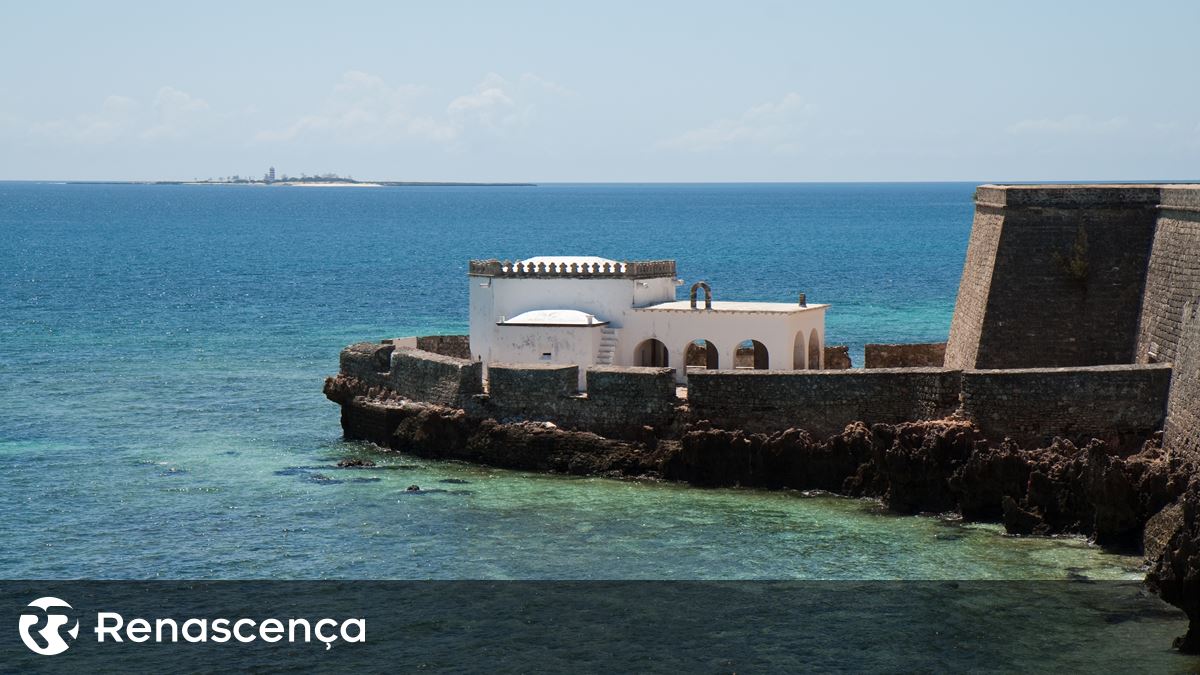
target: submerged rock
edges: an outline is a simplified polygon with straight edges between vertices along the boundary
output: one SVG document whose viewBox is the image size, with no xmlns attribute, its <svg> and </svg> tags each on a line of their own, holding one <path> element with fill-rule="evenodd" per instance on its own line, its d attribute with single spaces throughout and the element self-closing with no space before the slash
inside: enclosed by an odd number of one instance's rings
<svg viewBox="0 0 1200 675">
<path fill-rule="evenodd" d="M 347 459 L 344 459 L 337 462 L 337 467 L 342 468 L 366 468 L 375 467 L 376 463 L 372 460 L 360 458 L 351 458 Z"/>
</svg>

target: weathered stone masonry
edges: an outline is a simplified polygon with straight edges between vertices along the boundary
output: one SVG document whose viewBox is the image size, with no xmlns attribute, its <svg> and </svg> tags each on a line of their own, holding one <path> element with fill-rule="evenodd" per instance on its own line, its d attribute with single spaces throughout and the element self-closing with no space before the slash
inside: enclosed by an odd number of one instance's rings
<svg viewBox="0 0 1200 675">
<path fill-rule="evenodd" d="M 1085 442 L 1089 436 L 1106 440 L 1114 448 L 1135 448 L 1145 439 L 1147 430 L 1162 429 L 1172 372 L 1168 364 L 1146 366 L 1125 365 L 1061 368 L 963 371 L 962 380 L 962 415 L 971 420 L 990 438 L 1009 436 L 1024 443 L 1047 444 L 1056 436 Z"/>
<path fill-rule="evenodd" d="M 1164 446 L 1191 457 L 1200 457 L 1200 299 L 1196 299 L 1184 306 L 1181 316 L 1180 341 L 1175 353 L 1174 374 L 1168 404 L 1168 414 L 1164 430 Z"/>
<path fill-rule="evenodd" d="M 386 390 L 386 396 L 463 409 L 470 416 L 508 422 L 528 421 L 551 422 L 564 429 L 594 432 L 610 438 L 678 437 L 682 427 L 702 420 L 718 428 L 767 433 L 799 428 L 819 437 L 836 434 L 854 422 L 894 424 L 951 417 L 973 422 L 995 443 L 1009 437 L 1026 444 L 1048 443 L 1057 435 L 1084 443 L 1094 435 L 1127 446 L 1136 445 L 1161 428 L 1166 411 L 1171 368 L 1163 364 L 1046 369 L 965 371 L 942 368 L 913 368 L 825 371 L 695 371 L 689 375 L 688 400 L 678 399 L 671 369 L 598 366 L 587 368 L 588 393 L 577 393 L 578 366 L 530 364 L 492 364 L 487 394 L 483 393 L 480 364 L 413 349 L 394 349 L 389 345 L 358 344 L 343 351 L 341 377 Z"/>
<path fill-rule="evenodd" d="M 1145 295 L 1138 329 L 1136 355 L 1138 362 L 1174 362 L 1183 338 L 1184 307 L 1200 297 L 1200 188 L 1166 186 L 1162 190 L 1152 251 L 1147 265 Z"/>
<path fill-rule="evenodd" d="M 946 343 L 937 343 L 905 344 L 865 344 L 864 368 L 903 368 L 926 367 L 943 367 L 945 359 Z"/>
<path fill-rule="evenodd" d="M 1082 366 L 1133 362 L 1141 303 L 1162 189 L 1150 186 L 982 186 L 976 192 L 976 212 L 944 365 L 961 368 L 1014 368 Z"/>
<path fill-rule="evenodd" d="M 677 418 L 677 400 L 673 371 L 668 368 L 602 366 L 591 366 L 586 370 L 587 394 L 577 393 L 578 366 L 542 366 L 526 364 L 494 364 L 490 370 L 489 396 L 478 398 L 469 412 L 474 415 L 506 421 L 523 420 L 552 422 L 564 428 L 594 432 L 610 438 L 645 438 L 648 432 L 670 435 Z"/>
<path fill-rule="evenodd" d="M 958 406 L 960 372 L 941 369 L 877 369 L 873 370 L 810 371 L 701 371 L 689 374 L 688 401 L 694 418 L 707 420 L 719 428 L 744 430 L 748 432 L 773 432 L 795 427 L 819 436 L 837 433 L 852 422 L 887 423 L 942 418 L 953 414 Z"/>
<path fill-rule="evenodd" d="M 981 186 L 976 193 L 977 208 L 945 357 L 947 368 L 1016 368 L 1141 363 L 1172 363 L 1173 371 L 1168 414 L 1164 426 L 1164 447 L 1200 457 L 1200 357 L 1193 355 L 1200 338 L 1195 321 L 1196 303 L 1200 301 L 1200 185 L 1119 185 L 1031 186 Z M 1062 414 L 1087 414 L 1082 405 Z"/>
</svg>

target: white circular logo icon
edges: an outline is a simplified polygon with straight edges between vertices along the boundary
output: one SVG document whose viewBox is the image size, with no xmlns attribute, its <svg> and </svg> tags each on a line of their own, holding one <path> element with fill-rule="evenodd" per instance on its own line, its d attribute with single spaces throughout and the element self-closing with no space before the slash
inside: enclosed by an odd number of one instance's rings
<svg viewBox="0 0 1200 675">
<path fill-rule="evenodd" d="M 30 650 L 38 654 L 49 656 L 59 654 L 67 650 L 70 645 L 63 638 L 60 629 L 66 626 L 71 617 L 65 613 L 50 611 L 57 608 L 72 609 L 71 605 L 60 599 L 47 596 L 35 600 L 27 606 L 42 611 L 35 613 L 23 613 L 19 619 L 19 630 L 21 639 Z M 78 638 L 79 624 L 76 620 L 74 624 L 67 632 L 72 640 Z M 33 630 L 44 621 L 45 625 L 39 629 Z"/>
</svg>

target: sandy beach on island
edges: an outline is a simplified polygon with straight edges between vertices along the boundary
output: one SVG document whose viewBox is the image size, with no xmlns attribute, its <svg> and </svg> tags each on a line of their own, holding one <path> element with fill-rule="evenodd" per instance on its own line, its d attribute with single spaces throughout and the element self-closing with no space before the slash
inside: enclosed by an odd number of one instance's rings
<svg viewBox="0 0 1200 675">
<path fill-rule="evenodd" d="M 294 182 L 289 181 L 273 183 L 277 185 L 309 187 L 384 187 L 378 183 L 356 182 L 352 183 L 344 182 Z"/>
</svg>

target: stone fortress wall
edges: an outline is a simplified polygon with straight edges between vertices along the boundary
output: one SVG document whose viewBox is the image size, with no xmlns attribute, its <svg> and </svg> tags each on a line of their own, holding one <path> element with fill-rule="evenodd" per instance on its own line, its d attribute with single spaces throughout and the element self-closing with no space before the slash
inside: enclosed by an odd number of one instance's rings
<svg viewBox="0 0 1200 675">
<path fill-rule="evenodd" d="M 923 343 L 919 344 L 865 344 L 864 363 L 864 368 L 901 368 L 924 367 L 942 367 L 944 363 L 946 343 Z"/>
<path fill-rule="evenodd" d="M 990 368 L 1067 367 L 1115 364 L 1173 364 L 1167 419 L 1164 426 L 1164 447 L 1200 455 L 1200 358 L 1193 354 L 1200 339 L 1195 310 L 1200 294 L 1200 185 L 1032 185 L 1028 186 L 981 186 L 976 193 L 977 207 L 945 358 L 945 366 L 957 368 Z M 1086 415 L 1082 408 L 1066 414 Z"/>
<path fill-rule="evenodd" d="M 1168 416 L 1164 429 L 1164 443 L 1170 447 L 1195 457 L 1200 457 L 1200 298 L 1185 304 L 1181 312 L 1182 318 L 1179 343 L 1175 348 L 1173 379 L 1168 402 Z"/>
<path fill-rule="evenodd" d="M 946 353 L 946 366 L 961 368 L 1014 368 L 1082 366 L 1133 362 L 1139 316 L 1161 188 L 1144 186 L 981 186 L 976 192 L 976 212 Z"/>
<path fill-rule="evenodd" d="M 1200 309 L 1200 187 L 1143 185 L 1091 186 L 981 186 L 977 192 L 977 210 L 948 344 L 867 345 L 863 369 L 812 371 L 690 371 L 686 399 L 677 398 L 670 368 L 588 367 L 588 393 L 578 393 L 578 365 L 494 364 L 485 390 L 480 364 L 464 359 L 470 353 L 463 335 L 398 339 L 387 345 L 353 345 L 342 354 L 342 373 L 409 399 L 465 409 L 468 414 L 508 421 L 534 420 L 621 439 L 665 432 L 705 420 L 717 427 L 752 432 L 802 428 L 814 435 L 836 434 L 852 421 L 894 423 L 951 417 L 972 421 L 995 442 L 1007 436 L 1024 443 L 1048 443 L 1055 435 L 1080 440 L 1093 435 L 1127 445 L 1165 427 L 1167 441 L 1200 453 Z M 848 368 L 848 357 L 833 367 Z"/>
<path fill-rule="evenodd" d="M 470 415 L 502 421 L 544 421 L 565 429 L 589 431 L 611 438 L 637 438 L 655 434 L 672 436 L 681 426 L 703 420 L 719 428 L 768 433 L 797 427 L 817 436 L 836 434 L 853 422 L 894 423 L 952 417 L 974 421 L 984 433 L 998 441 L 1007 436 L 1024 443 L 1046 443 L 1056 436 L 1077 439 L 1116 436 L 1135 444 L 1162 427 L 1167 407 L 1171 368 L 1164 364 L 1013 370 L 964 370 L 945 368 L 888 368 L 820 371 L 704 370 L 690 372 L 687 399 L 679 399 L 670 368 L 595 366 L 586 369 L 587 393 L 577 391 L 578 366 L 550 364 L 493 364 L 485 394 L 480 363 L 422 350 L 385 344 L 360 343 L 343 351 L 341 373 L 371 386 L 386 387 L 405 399 L 464 409 Z"/>
</svg>

